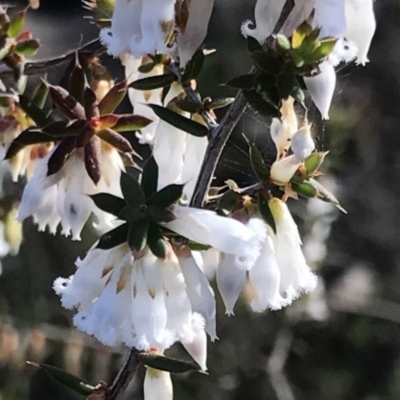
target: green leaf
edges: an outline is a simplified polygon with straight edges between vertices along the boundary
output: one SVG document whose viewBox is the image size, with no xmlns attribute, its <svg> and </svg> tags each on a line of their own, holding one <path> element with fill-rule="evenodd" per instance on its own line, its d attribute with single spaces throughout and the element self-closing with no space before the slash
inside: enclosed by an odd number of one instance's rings
<svg viewBox="0 0 400 400">
<path fill-rule="evenodd" d="M 195 363 L 171 358 L 158 354 L 150 352 L 145 354 L 144 352 L 137 355 L 137 360 L 150 367 L 159 370 L 175 373 L 183 373 L 191 371 L 200 371 L 201 368 Z"/>
<path fill-rule="evenodd" d="M 151 156 L 146 162 L 143 168 L 141 179 L 141 186 L 144 193 L 146 199 L 148 199 L 157 192 L 158 180 L 158 166 L 153 156 Z"/>
<path fill-rule="evenodd" d="M 127 114 L 121 114 L 123 115 L 118 115 L 118 119 L 115 125 L 112 127 L 114 131 L 120 132 L 124 132 L 137 131 L 149 125 L 153 121 L 145 117 L 139 115 Z"/>
<path fill-rule="evenodd" d="M 276 81 L 278 90 L 280 95 L 281 100 L 282 99 L 287 99 L 294 92 L 295 88 L 299 86 L 295 75 L 290 73 L 285 73 L 278 76 Z"/>
<path fill-rule="evenodd" d="M 83 104 L 84 98 L 85 89 L 87 86 L 87 82 L 85 74 L 82 67 L 77 63 L 74 67 L 71 73 L 69 81 L 69 92 L 79 103 Z"/>
<path fill-rule="evenodd" d="M 316 171 L 317 171 L 323 162 L 325 157 L 327 153 L 321 152 L 317 152 L 313 153 L 308 157 L 304 160 L 304 167 L 308 177 L 309 176 L 311 175 Z"/>
<path fill-rule="evenodd" d="M 246 89 L 243 93 L 250 106 L 254 108 L 257 112 L 264 116 L 271 117 L 280 117 L 281 114 L 279 110 L 268 101 L 260 94 L 254 91 L 247 91 Z"/>
<path fill-rule="evenodd" d="M 108 250 L 128 241 L 127 240 L 129 228 L 129 224 L 125 223 L 116 228 L 104 234 L 100 237 L 99 242 L 96 247 L 103 250 Z"/>
<path fill-rule="evenodd" d="M 171 85 L 175 80 L 173 75 L 169 73 L 169 74 L 158 75 L 140 79 L 131 83 L 128 87 L 138 90 L 145 91 L 152 90 L 165 87 Z"/>
<path fill-rule="evenodd" d="M 80 378 L 73 375 L 56 367 L 43 363 L 39 364 L 32 362 L 27 361 L 27 364 L 40 369 L 44 370 L 53 380 L 62 385 L 74 391 L 75 392 L 85 396 L 88 396 L 94 391 L 95 387 L 89 383 L 84 381 Z"/>
<path fill-rule="evenodd" d="M 32 98 L 32 104 L 33 104 L 40 109 L 43 109 L 47 99 L 49 91 L 47 86 L 42 82 L 42 83 L 37 86 L 34 91 Z"/>
<path fill-rule="evenodd" d="M 7 33 L 8 37 L 13 38 L 15 38 L 21 33 L 24 26 L 25 20 L 26 9 L 24 10 L 16 13 L 11 19 L 8 28 Z"/>
<path fill-rule="evenodd" d="M 307 62 L 312 63 L 312 62 L 316 62 L 321 60 L 328 56 L 333 50 L 337 42 L 337 38 L 325 38 L 327 39 L 322 39 L 320 40 L 320 44 L 310 56 L 306 58 Z"/>
<path fill-rule="evenodd" d="M 172 184 L 165 187 L 153 195 L 148 199 L 147 204 L 162 207 L 168 207 L 173 204 L 177 202 L 182 196 L 184 185 Z"/>
<path fill-rule="evenodd" d="M 270 226 L 272 230 L 276 233 L 276 224 L 273 215 L 269 206 L 268 203 L 263 195 L 259 194 L 257 197 L 257 203 L 260 214 L 264 221 Z"/>
<path fill-rule="evenodd" d="M 128 239 L 128 243 L 132 250 L 138 252 L 144 249 L 145 245 L 146 246 L 149 228 L 149 221 L 139 221 L 129 225 Z"/>
<path fill-rule="evenodd" d="M 43 126 L 49 123 L 50 119 L 46 116 L 45 112 L 41 109 L 35 104 L 27 97 L 24 95 L 20 95 L 19 98 L 19 104 L 23 111 L 39 126 Z"/>
<path fill-rule="evenodd" d="M 226 83 L 224 84 L 227 86 L 237 89 L 246 90 L 250 90 L 255 89 L 256 85 L 256 76 L 253 74 L 245 74 L 247 75 L 243 75 L 233 78 Z"/>
<path fill-rule="evenodd" d="M 269 74 L 263 73 L 259 73 L 256 80 L 258 87 L 258 92 L 263 95 L 268 102 L 273 106 L 280 109 L 281 103 L 281 97 L 278 90 L 276 77 Z"/>
<path fill-rule="evenodd" d="M 183 100 L 179 100 L 176 104 L 177 107 L 186 112 L 188 112 L 192 114 L 197 113 L 201 113 L 203 106 L 202 104 L 198 104 L 186 99 L 181 99 Z"/>
<path fill-rule="evenodd" d="M 289 40 L 286 36 L 282 34 L 278 34 L 276 37 L 276 39 L 277 47 L 281 50 L 286 51 L 291 49 L 291 44 Z"/>
<path fill-rule="evenodd" d="M 121 172 L 120 184 L 123 196 L 127 204 L 132 206 L 145 204 L 146 201 L 145 196 L 141 187 L 134 177 L 128 174 L 123 172 Z"/>
<path fill-rule="evenodd" d="M 249 155 L 252 167 L 253 170 L 257 177 L 262 181 L 267 181 L 269 178 L 269 169 L 268 169 L 260 152 L 254 143 L 251 143 L 249 139 L 244 135 L 243 136 L 247 143 L 249 147 Z"/>
<path fill-rule="evenodd" d="M 100 115 L 109 114 L 113 113 L 125 97 L 127 90 L 127 81 L 125 80 L 113 86 L 107 94 L 103 98 L 99 103 L 98 107 L 99 109 Z"/>
<path fill-rule="evenodd" d="M 284 71 L 284 64 L 278 59 L 269 54 L 264 51 L 257 51 L 252 53 L 252 57 L 254 64 L 258 70 L 275 76 Z"/>
<path fill-rule="evenodd" d="M 7 35 L 2 35 L 0 38 L 0 61 L 4 59 L 9 53 L 12 47 L 13 43 L 12 39 L 8 38 Z"/>
<path fill-rule="evenodd" d="M 142 221 L 146 219 L 146 215 L 147 207 L 146 205 L 142 205 L 138 206 L 126 206 L 122 209 L 118 215 L 118 219 L 124 220 L 130 223 L 134 223 L 140 221 Z"/>
<path fill-rule="evenodd" d="M 166 223 L 174 221 L 177 217 L 172 211 L 167 209 L 163 207 L 149 205 L 147 208 L 146 213 L 146 220 L 157 223 Z"/>
<path fill-rule="evenodd" d="M 304 181 L 300 183 L 294 182 L 292 182 L 291 185 L 292 190 L 301 195 L 304 197 L 311 198 L 315 197 L 319 194 L 318 193 L 317 189 L 311 184 L 306 181 Z"/>
<path fill-rule="evenodd" d="M 21 41 L 16 44 L 14 48 L 15 53 L 16 53 L 22 56 L 29 57 L 36 55 L 40 47 L 40 43 L 38 40 L 34 39 L 30 39 L 30 40 Z"/>
<path fill-rule="evenodd" d="M 308 181 L 318 192 L 318 198 L 326 202 L 332 203 L 333 204 L 340 210 L 346 214 L 347 214 L 347 211 L 342 207 L 336 197 L 327 189 L 321 184 L 319 182 L 312 178 L 311 177 Z"/>
<path fill-rule="evenodd" d="M 100 193 L 89 196 L 94 202 L 96 206 L 103 211 L 114 215 L 118 217 L 124 207 L 126 207 L 126 204 L 124 200 L 116 196 L 112 195 L 108 193 Z"/>
<path fill-rule="evenodd" d="M 147 104 L 154 112 L 159 118 L 171 125 L 187 133 L 197 137 L 203 137 L 208 135 L 209 131 L 207 127 L 201 124 L 187 118 L 169 109 L 153 104 Z"/>
<path fill-rule="evenodd" d="M 233 190 L 227 190 L 219 199 L 218 204 L 218 208 L 229 211 L 233 209 L 238 203 L 238 194 Z"/>
<path fill-rule="evenodd" d="M 165 259 L 167 255 L 169 247 L 167 242 L 164 238 L 161 228 L 156 224 L 150 222 L 147 243 L 150 249 L 155 256 L 159 258 Z"/>
<path fill-rule="evenodd" d="M 252 53 L 258 51 L 263 51 L 263 47 L 262 46 L 258 41 L 258 40 L 253 37 L 249 35 L 247 38 L 247 49 L 249 53 Z"/>
<path fill-rule="evenodd" d="M 202 244 L 189 240 L 187 244 L 188 247 L 193 251 L 205 251 L 210 249 L 211 247 L 212 246 Z"/>
<path fill-rule="evenodd" d="M 138 71 L 141 73 L 150 73 L 154 68 L 157 64 L 157 63 L 152 61 L 147 63 L 146 63 L 139 66 Z"/>
<path fill-rule="evenodd" d="M 312 28 L 307 22 L 303 22 L 293 33 L 292 38 L 292 48 L 295 49 L 300 48 L 305 38 L 312 32 Z"/>
<path fill-rule="evenodd" d="M 199 75 L 203 67 L 205 59 L 205 57 L 204 53 L 202 49 L 199 49 L 188 62 L 186 65 L 185 70 L 182 77 L 182 82 L 184 83 L 188 82 L 193 79 L 196 79 Z"/>
</svg>

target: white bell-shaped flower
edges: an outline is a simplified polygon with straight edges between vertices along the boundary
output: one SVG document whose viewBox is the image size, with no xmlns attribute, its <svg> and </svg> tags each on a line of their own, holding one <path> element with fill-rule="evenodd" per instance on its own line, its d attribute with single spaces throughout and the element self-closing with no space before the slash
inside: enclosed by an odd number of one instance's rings
<svg viewBox="0 0 400 400">
<path fill-rule="evenodd" d="M 345 35 L 348 41 L 353 42 L 357 48 L 357 64 L 365 65 L 368 61 L 368 53 L 376 28 L 376 22 L 373 7 L 373 0 L 346 0 L 345 8 L 346 24 L 346 33 Z"/>
<path fill-rule="evenodd" d="M 345 0 L 316 0 L 315 7 L 313 24 L 315 28 L 321 28 L 320 37 L 334 37 L 341 38 L 345 36 L 346 30 L 345 5 Z"/>
<path fill-rule="evenodd" d="M 278 184 L 285 184 L 289 182 L 296 172 L 300 166 L 303 160 L 297 158 L 294 154 L 279 160 L 275 161 L 272 165 L 270 171 L 270 178 Z"/>
<path fill-rule="evenodd" d="M 170 373 L 165 371 L 158 370 L 148 367 L 147 369 L 144 381 L 144 400 L 173 400 L 173 388 Z"/>
<path fill-rule="evenodd" d="M 319 65 L 320 73 L 312 77 L 304 77 L 305 83 L 313 101 L 320 112 L 323 119 L 329 119 L 329 111 L 332 101 L 336 85 L 336 74 L 333 65 L 328 61 L 324 61 Z"/>
<path fill-rule="evenodd" d="M 285 3 L 285 0 L 277 0 L 273 1 L 267 0 L 257 0 L 255 8 L 255 27 L 253 28 L 250 26 L 254 24 L 249 20 L 244 22 L 241 28 L 242 34 L 246 37 L 251 36 L 258 40 L 261 44 L 272 34 L 275 27 L 281 14 L 283 7 Z"/>
<path fill-rule="evenodd" d="M 292 139 L 291 144 L 291 149 L 298 160 L 303 160 L 306 158 L 312 153 L 315 148 L 315 143 L 311 135 L 310 125 L 307 122 L 304 127 L 303 127 L 297 132 L 295 134 Z"/>
</svg>

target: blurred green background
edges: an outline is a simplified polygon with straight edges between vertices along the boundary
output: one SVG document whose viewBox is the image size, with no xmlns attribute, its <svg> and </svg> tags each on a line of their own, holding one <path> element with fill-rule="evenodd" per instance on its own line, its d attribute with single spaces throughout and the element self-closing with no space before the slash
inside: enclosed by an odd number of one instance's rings
<svg viewBox="0 0 400 400">
<path fill-rule="evenodd" d="M 345 215 L 328 205 L 318 202 L 290 201 L 289 205 L 300 226 L 307 258 L 320 277 L 319 289 L 283 311 L 259 314 L 251 313 L 243 300 L 237 307 L 235 317 L 226 317 L 218 297 L 218 341 L 209 345 L 209 375 L 194 374 L 174 376 L 175 400 L 396 400 L 400 398 L 400 134 L 400 0 L 379 0 L 374 3 L 378 26 L 370 53 L 371 63 L 364 68 L 352 64 L 338 69 L 338 84 L 330 120 L 322 123 L 311 107 L 310 119 L 315 121 L 318 147 L 329 151 L 324 182 L 337 196 L 349 214 Z M 18 255 L 3 257 L 0 281 L 0 400 L 71 400 L 80 398 L 52 381 L 43 373 L 25 365 L 26 360 L 54 364 L 95 383 L 101 380 L 110 382 L 120 366 L 124 349 L 109 349 L 71 328 L 71 313 L 62 309 L 51 287 L 55 277 L 73 274 L 75 258 L 83 255 L 95 239 L 93 232 L 87 228 L 82 242 L 72 243 L 67 239 L 37 232 L 30 219 L 23 226 L 24 240 Z M 241 22 L 252 16 L 255 1 L 217 0 L 206 45 L 219 51 L 209 57 L 199 85 L 202 95 L 218 96 L 235 94 L 220 84 L 248 70 L 250 63 L 245 51 L 245 40 L 239 35 Z M 42 0 L 40 10 L 28 12 L 28 25 L 43 44 L 38 59 L 60 54 L 94 38 L 98 30 L 82 17 L 87 14 L 77 0 L 60 1 Z M 248 110 L 224 152 L 217 175 L 219 180 L 234 178 L 243 186 L 254 181 L 241 133 L 256 141 L 266 158 L 270 152 L 269 122 Z M 128 389 L 125 399 L 141 399 L 140 376 L 144 371 L 139 371 L 138 377 Z M 3 195 L 20 193 L 22 184 L 13 185 L 6 176 Z M 178 344 L 169 353 L 187 357 Z M 50 78 L 56 81 L 63 71 L 53 71 Z M 113 64 L 116 75 L 122 70 Z"/>
</svg>

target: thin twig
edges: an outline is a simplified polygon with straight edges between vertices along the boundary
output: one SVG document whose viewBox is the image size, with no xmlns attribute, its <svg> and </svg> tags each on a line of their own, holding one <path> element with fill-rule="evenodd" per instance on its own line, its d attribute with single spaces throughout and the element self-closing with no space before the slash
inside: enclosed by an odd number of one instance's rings
<svg viewBox="0 0 400 400">
<path fill-rule="evenodd" d="M 81 53 L 85 53 L 89 55 L 96 53 L 100 53 L 104 48 L 99 39 L 96 39 L 76 49 L 70 51 L 60 56 L 55 57 L 44 60 L 34 61 L 26 63 L 24 73 L 27 75 L 38 75 L 47 72 L 51 69 L 57 68 L 70 61 L 74 58 L 77 52 Z M 14 74 L 13 70 L 9 68 L 4 64 L 0 68 L 0 79 L 13 78 Z"/>
<path fill-rule="evenodd" d="M 190 204 L 193 207 L 201 208 L 204 204 L 217 164 L 224 148 L 231 134 L 247 108 L 248 104 L 241 91 L 239 92 L 224 117 L 219 126 L 211 129 L 210 138 L 196 185 Z M 278 33 L 294 7 L 294 0 L 286 0 L 280 16 L 274 29 L 273 34 Z M 269 46 L 270 40 L 267 40 L 264 46 L 265 48 Z M 252 69 L 251 74 L 255 71 Z"/>
<path fill-rule="evenodd" d="M 132 379 L 137 369 L 138 365 L 137 358 L 138 350 L 132 348 L 129 352 L 127 357 L 123 365 L 119 371 L 110 388 L 106 397 L 106 400 L 118 400 L 121 393 L 122 394 Z"/>
</svg>

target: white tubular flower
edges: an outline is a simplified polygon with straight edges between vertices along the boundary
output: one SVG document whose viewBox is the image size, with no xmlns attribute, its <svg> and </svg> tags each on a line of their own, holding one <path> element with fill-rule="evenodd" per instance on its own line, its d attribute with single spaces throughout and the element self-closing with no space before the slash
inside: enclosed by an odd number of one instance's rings
<svg viewBox="0 0 400 400">
<path fill-rule="evenodd" d="M 336 37 L 341 38 L 345 36 L 346 30 L 345 5 L 345 0 L 316 0 L 313 25 L 314 25 L 314 28 L 319 27 L 321 30 L 320 37 Z"/>
<path fill-rule="evenodd" d="M 100 39 L 106 46 L 109 54 L 117 57 L 126 52 L 130 52 L 134 56 L 139 58 L 148 54 L 165 53 L 170 51 L 166 44 L 168 39 L 172 33 L 174 28 L 175 15 L 174 10 L 175 0 L 116 0 L 115 7 L 111 23 L 111 28 L 102 29 L 100 33 Z"/>
<path fill-rule="evenodd" d="M 311 134 L 310 126 L 306 121 L 306 125 L 299 130 L 293 137 L 291 143 L 291 148 L 293 152 L 297 159 L 303 160 L 309 156 L 315 148 L 315 144 Z"/>
<path fill-rule="evenodd" d="M 159 259 L 146 248 L 134 257 L 128 245 L 125 243 L 110 250 L 91 249 L 83 261 L 78 261 L 76 275 L 68 279 L 57 279 L 54 284 L 55 291 L 60 295 L 63 306 L 67 308 L 76 308 L 78 312 L 74 318 L 75 325 L 81 330 L 95 337 L 106 345 L 114 346 L 123 343 L 131 347 L 147 351 L 153 348 L 164 350 L 178 340 L 187 344 L 193 343 L 194 348 L 199 346 L 198 339 L 204 331 L 204 317 L 193 311 L 186 282 L 177 258 L 172 248 L 166 260 Z"/>
<path fill-rule="evenodd" d="M 279 199 L 275 198 L 268 202 L 276 224 L 277 234 L 271 234 L 275 248 L 275 256 L 281 272 L 280 292 L 286 294 L 289 300 L 293 300 L 299 296 L 302 292 L 309 292 L 315 289 L 317 282 L 317 278 L 311 271 L 306 261 L 301 248 L 301 239 L 296 225 L 286 204 Z"/>
<path fill-rule="evenodd" d="M 346 0 L 345 10 L 346 20 L 346 35 L 347 40 L 354 43 L 357 48 L 357 64 L 365 65 L 369 61 L 367 56 L 371 42 L 375 32 L 376 26 L 376 22 L 373 7 L 373 0 Z"/>
<path fill-rule="evenodd" d="M 144 400 L 173 400 L 173 388 L 170 373 L 165 371 L 157 370 L 147 367 L 144 383 Z"/>
<path fill-rule="evenodd" d="M 279 184 L 284 184 L 289 182 L 300 166 L 303 160 L 297 158 L 294 154 L 284 158 L 276 161 L 272 164 L 270 172 L 270 176 L 272 180 Z"/>
<path fill-rule="evenodd" d="M 185 348 L 191 356 L 197 363 L 200 367 L 202 371 L 207 371 L 207 364 L 206 366 L 207 358 L 207 337 L 205 331 L 201 329 L 197 334 L 195 338 L 190 342 L 184 342 L 182 343 Z"/>
<path fill-rule="evenodd" d="M 177 47 L 180 61 L 180 65 L 183 69 L 203 42 L 207 34 L 209 21 L 210 20 L 214 4 L 214 0 L 190 0 L 188 7 L 188 11 L 189 17 L 184 30 L 179 33 L 177 40 Z"/>
<path fill-rule="evenodd" d="M 241 29 L 242 33 L 245 37 L 252 36 L 262 44 L 268 37 L 272 34 L 276 24 L 281 14 L 285 1 L 283 0 L 276 0 L 272 1 L 268 0 L 258 0 L 255 7 L 255 16 L 256 28 L 249 27 L 253 24 L 250 20 L 243 22 Z"/>
<path fill-rule="evenodd" d="M 176 183 L 181 181 L 182 170 L 184 163 L 184 155 L 186 144 L 187 134 L 181 130 L 161 120 L 158 124 L 155 136 L 153 154 L 159 168 L 158 185 L 158 191 L 170 184 Z"/>
<path fill-rule="evenodd" d="M 252 251 L 257 240 L 256 234 L 239 221 L 229 218 L 219 216 L 213 211 L 175 205 L 173 211 L 178 218 L 174 221 L 164 224 L 164 226 L 187 238 L 196 242 L 212 246 L 221 251 L 228 254 L 245 255 Z"/>
<path fill-rule="evenodd" d="M 121 171 L 124 167 L 116 149 L 102 149 L 101 157 L 102 165 L 101 170 L 102 176 L 96 187 L 86 171 L 84 162 L 79 151 L 75 151 L 59 172 L 47 177 L 47 163 L 52 153 L 38 161 L 36 169 L 24 190 L 19 210 L 18 218 L 21 222 L 29 216 L 33 216 L 34 220 L 39 226 L 39 230 L 43 231 L 48 225 L 50 233 L 55 234 L 59 223 L 62 223 L 63 232 L 67 237 L 72 230 L 72 240 L 80 240 L 80 233 L 92 212 L 97 219 L 96 227 L 101 230 L 112 226 L 115 218 L 111 215 L 99 210 L 88 196 L 100 192 L 106 192 L 122 197 L 119 182 Z"/>
<path fill-rule="evenodd" d="M 326 120 L 329 119 L 329 111 L 333 97 L 334 92 L 336 84 L 336 74 L 333 65 L 328 61 L 323 61 L 319 66 L 320 72 L 318 75 L 311 77 L 304 77 L 304 80 L 311 97 L 322 116 L 322 118 Z"/>
</svg>

